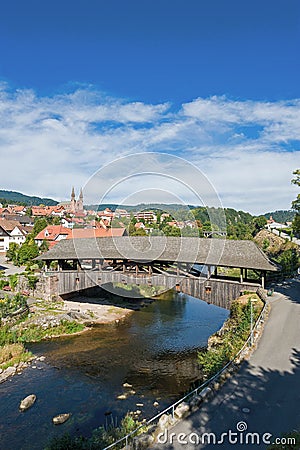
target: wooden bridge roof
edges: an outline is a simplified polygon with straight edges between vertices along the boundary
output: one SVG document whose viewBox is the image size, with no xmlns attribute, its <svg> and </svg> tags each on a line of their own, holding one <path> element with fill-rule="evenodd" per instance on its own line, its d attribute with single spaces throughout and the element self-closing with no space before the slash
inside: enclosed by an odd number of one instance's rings
<svg viewBox="0 0 300 450">
<path fill-rule="evenodd" d="M 258 247 L 253 241 L 239 240 L 212 239 L 192 237 L 144 237 L 136 236 L 132 237 L 74 239 L 61 241 L 48 251 L 36 259 L 45 261 L 54 260 L 103 259 L 127 260 L 149 262 L 184 262 L 227 267 L 244 268 L 267 271 L 277 271 L 277 268 Z"/>
</svg>

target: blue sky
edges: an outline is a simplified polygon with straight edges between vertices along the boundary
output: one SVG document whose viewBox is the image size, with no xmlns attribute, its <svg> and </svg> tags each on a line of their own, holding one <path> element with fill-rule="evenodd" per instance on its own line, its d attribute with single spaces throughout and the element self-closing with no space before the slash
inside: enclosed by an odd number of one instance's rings
<svg viewBox="0 0 300 450">
<path fill-rule="evenodd" d="M 199 167 L 215 187 L 225 205 L 257 213 L 273 209 L 288 208 L 298 190 L 290 182 L 292 171 L 300 166 L 300 102 L 299 98 L 300 60 L 300 3 L 295 0 L 209 1 L 195 0 L 127 1 L 123 0 L 97 1 L 12 1 L 1 4 L 0 27 L 0 70 L 1 90 L 0 157 L 9 166 L 14 163 L 14 171 L 1 171 L 2 187 L 34 194 L 49 195 L 58 199 L 67 197 L 72 184 L 83 185 L 96 170 L 118 157 L 137 152 L 166 152 L 186 159 Z"/>
</svg>

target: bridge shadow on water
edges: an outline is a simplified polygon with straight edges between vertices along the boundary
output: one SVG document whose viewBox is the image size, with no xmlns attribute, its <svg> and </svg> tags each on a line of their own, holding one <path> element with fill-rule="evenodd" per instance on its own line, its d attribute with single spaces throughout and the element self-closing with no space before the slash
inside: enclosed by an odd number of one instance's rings
<svg viewBox="0 0 300 450">
<path fill-rule="evenodd" d="M 269 446 L 263 442 L 263 434 L 270 433 L 265 437 L 272 443 L 278 437 L 293 430 L 300 430 L 300 349 L 293 348 L 290 358 L 290 370 L 282 372 L 274 369 L 266 369 L 253 365 L 247 361 L 243 363 L 238 374 L 228 381 L 225 384 L 215 397 L 205 404 L 197 411 L 170 431 L 168 441 L 163 444 L 157 444 L 151 448 L 168 450 L 179 449 L 195 449 L 230 448 L 239 449 L 246 448 L 265 449 Z M 178 443 L 177 438 L 173 438 L 172 445 L 170 441 L 170 432 L 186 434 L 186 444 Z M 218 443 L 223 433 L 228 433 L 230 429 L 238 440 L 235 444 L 228 442 L 228 435 L 223 437 L 223 443 Z M 246 433 L 257 433 L 259 438 L 255 437 L 254 444 L 251 444 L 251 436 L 246 444 Z M 200 440 L 197 444 L 192 437 L 192 444 L 189 440 L 190 433 L 196 433 Z M 215 443 L 211 434 L 210 443 L 208 437 L 204 437 L 202 433 L 213 433 L 216 438 Z M 239 427 L 246 428 L 243 432 L 239 431 Z"/>
<path fill-rule="evenodd" d="M 124 308 L 135 311 L 140 309 L 147 304 L 152 303 L 155 299 L 155 297 L 143 297 L 137 289 L 126 290 L 121 288 L 114 288 L 110 285 L 107 285 L 107 289 L 100 287 L 94 287 L 71 293 L 62 295 L 63 300 L 71 301 L 95 305 L 107 305 Z"/>
</svg>

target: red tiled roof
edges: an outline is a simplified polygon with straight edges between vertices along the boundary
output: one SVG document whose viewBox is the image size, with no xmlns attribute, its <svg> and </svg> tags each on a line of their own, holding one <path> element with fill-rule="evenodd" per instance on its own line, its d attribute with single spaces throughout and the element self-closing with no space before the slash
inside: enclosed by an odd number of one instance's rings
<svg viewBox="0 0 300 450">
<path fill-rule="evenodd" d="M 67 239 L 88 238 L 110 237 L 112 237 L 123 236 L 126 231 L 125 228 L 114 228 L 106 229 L 102 228 L 92 229 L 82 229 L 76 228 L 72 230 L 70 230 L 72 235 L 69 235 Z"/>
<path fill-rule="evenodd" d="M 72 230 L 61 225 L 49 225 L 46 227 L 40 232 L 38 234 L 35 238 L 35 240 L 45 240 L 50 242 L 52 241 L 56 241 L 57 237 L 60 235 L 64 235 L 68 236 L 71 234 Z"/>
<path fill-rule="evenodd" d="M 21 212 L 25 210 L 26 208 L 25 206 L 17 205 L 13 206 L 10 208 L 14 211 L 12 212 Z"/>
<path fill-rule="evenodd" d="M 143 222 L 137 222 L 134 226 L 136 227 L 134 228 L 140 229 L 141 228 L 145 228 L 145 226 Z"/>
<path fill-rule="evenodd" d="M 32 206 L 32 215 L 35 216 L 47 216 L 51 215 L 52 212 L 58 213 L 64 210 L 64 208 L 62 205 L 59 205 L 55 206 L 48 206 L 42 207 L 36 206 Z"/>
<path fill-rule="evenodd" d="M 0 214 L 2 214 L 6 212 L 10 213 L 11 211 L 11 209 L 7 207 L 3 207 L 5 208 L 0 208 Z"/>
</svg>

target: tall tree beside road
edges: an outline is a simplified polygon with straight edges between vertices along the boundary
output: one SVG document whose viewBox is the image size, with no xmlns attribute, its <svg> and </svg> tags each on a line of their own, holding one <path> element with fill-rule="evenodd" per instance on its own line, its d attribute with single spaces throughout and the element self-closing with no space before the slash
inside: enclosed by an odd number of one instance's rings
<svg viewBox="0 0 300 450">
<path fill-rule="evenodd" d="M 293 221 L 292 226 L 293 230 L 296 235 L 300 235 L 300 194 L 298 194 L 296 199 L 292 203 L 292 208 L 296 211 L 296 215 Z M 292 183 L 298 185 L 300 188 L 300 169 L 298 169 L 293 172 L 296 178 L 292 179 Z"/>
</svg>

